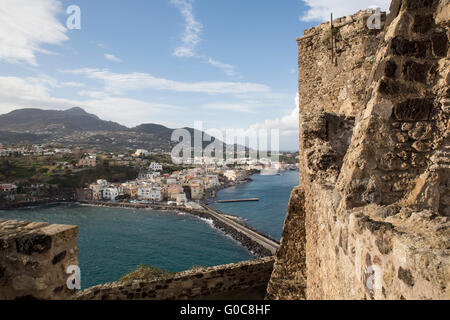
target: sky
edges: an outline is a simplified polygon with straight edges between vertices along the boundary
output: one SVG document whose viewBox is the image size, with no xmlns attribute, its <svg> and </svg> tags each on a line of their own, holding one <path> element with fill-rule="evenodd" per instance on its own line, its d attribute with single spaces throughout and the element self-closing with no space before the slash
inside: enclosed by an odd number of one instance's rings
<svg viewBox="0 0 450 320">
<path fill-rule="evenodd" d="M 76 106 L 105 119 L 131 127 L 144 123 L 159 123 L 171 128 L 193 127 L 195 121 L 203 121 L 203 129 L 280 129 L 280 150 L 297 150 L 298 146 L 297 47 L 296 40 L 307 29 L 327 20 L 331 12 L 337 17 L 375 6 L 387 11 L 390 0 L 281 0 L 20 0 L 0 0 L 0 114 L 23 108 L 35 108 L 65 110 Z M 79 20 L 76 15 L 73 6 L 80 8 Z"/>
</svg>

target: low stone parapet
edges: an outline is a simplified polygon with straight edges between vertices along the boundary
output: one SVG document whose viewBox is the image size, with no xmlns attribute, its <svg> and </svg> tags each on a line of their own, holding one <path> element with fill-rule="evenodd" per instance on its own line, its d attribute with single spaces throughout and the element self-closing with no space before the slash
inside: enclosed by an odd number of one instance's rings
<svg viewBox="0 0 450 320">
<path fill-rule="evenodd" d="M 77 239 L 78 227 L 37 222 L 9 221 L 0 220 L 0 300 L 27 299 L 69 299 L 75 292 L 67 288 L 67 281 L 70 275 L 66 273 L 68 266 L 78 266 L 78 256 Z"/>
<path fill-rule="evenodd" d="M 100 285 L 89 288 L 78 293 L 74 298 L 78 300 L 191 300 L 214 299 L 262 299 L 264 298 L 268 281 L 272 272 L 274 260 L 273 256 L 261 259 L 197 270 L 196 269 L 175 274 L 148 281 L 143 280 L 128 282 L 117 282 Z"/>
</svg>

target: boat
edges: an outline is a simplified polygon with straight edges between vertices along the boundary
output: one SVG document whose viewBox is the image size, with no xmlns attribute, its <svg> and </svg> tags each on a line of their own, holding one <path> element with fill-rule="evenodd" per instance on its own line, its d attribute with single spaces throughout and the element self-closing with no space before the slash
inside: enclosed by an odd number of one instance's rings
<svg viewBox="0 0 450 320">
<path fill-rule="evenodd" d="M 264 169 L 261 171 L 261 175 L 265 176 L 274 175 L 279 175 L 280 173 L 278 169 L 274 168 L 267 168 L 269 169 Z"/>
</svg>

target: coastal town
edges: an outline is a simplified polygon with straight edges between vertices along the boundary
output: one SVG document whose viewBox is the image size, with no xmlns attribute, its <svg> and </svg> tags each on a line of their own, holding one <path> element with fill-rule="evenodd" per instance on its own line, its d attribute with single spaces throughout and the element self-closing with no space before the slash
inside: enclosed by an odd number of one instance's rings
<svg viewBox="0 0 450 320">
<path fill-rule="evenodd" d="M 171 162 L 170 153 L 153 152 L 142 149 L 127 153 L 119 154 L 86 151 L 75 148 L 53 147 L 38 145 L 25 147 L 5 148 L 0 145 L 0 207 L 20 207 L 32 203 L 47 203 L 65 201 L 73 201 L 148 204 L 161 204 L 196 209 L 200 207 L 199 202 L 214 198 L 218 190 L 231 186 L 251 181 L 251 174 L 276 175 L 285 170 L 298 170 L 297 155 L 288 153 L 282 155 L 281 161 L 275 162 L 268 158 L 259 159 L 241 158 L 230 164 L 213 158 L 203 157 L 195 157 L 192 164 L 175 165 Z M 28 161 L 30 175 L 24 183 L 14 170 L 17 165 Z"/>
</svg>

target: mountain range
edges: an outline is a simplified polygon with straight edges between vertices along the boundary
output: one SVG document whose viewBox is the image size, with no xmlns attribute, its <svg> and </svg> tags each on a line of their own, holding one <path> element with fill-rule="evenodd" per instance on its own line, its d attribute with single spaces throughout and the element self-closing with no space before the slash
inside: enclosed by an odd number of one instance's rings
<svg viewBox="0 0 450 320">
<path fill-rule="evenodd" d="M 65 110 L 19 109 L 0 116 L 0 142 L 5 145 L 20 144 L 30 144 L 53 143 L 68 146 L 77 146 L 105 151 L 116 151 L 140 149 L 148 149 L 158 151 L 170 151 L 176 143 L 171 142 L 171 134 L 175 130 L 158 124 L 149 123 L 130 128 L 114 122 L 103 120 L 79 107 Z M 190 132 L 193 140 L 194 128 L 184 128 Z"/>
</svg>

